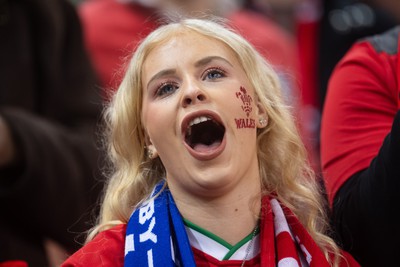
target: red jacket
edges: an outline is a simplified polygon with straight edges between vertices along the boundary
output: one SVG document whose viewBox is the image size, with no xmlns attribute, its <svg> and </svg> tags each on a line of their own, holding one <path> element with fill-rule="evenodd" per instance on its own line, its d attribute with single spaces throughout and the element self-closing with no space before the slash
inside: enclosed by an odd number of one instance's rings
<svg viewBox="0 0 400 267">
<path fill-rule="evenodd" d="M 356 173 L 367 168 L 378 152 L 386 135 L 390 132 L 394 118 L 399 108 L 399 90 L 398 81 L 399 77 L 398 36 L 398 31 L 392 31 L 384 36 L 370 38 L 355 44 L 338 64 L 333 73 L 330 81 L 322 119 L 321 134 L 321 163 L 330 201 L 332 201 L 337 191 L 346 180 Z"/>
</svg>

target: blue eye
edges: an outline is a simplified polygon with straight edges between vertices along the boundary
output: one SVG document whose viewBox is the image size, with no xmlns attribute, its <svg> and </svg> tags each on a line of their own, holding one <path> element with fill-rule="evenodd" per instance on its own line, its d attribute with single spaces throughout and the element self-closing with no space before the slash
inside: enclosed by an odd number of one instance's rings
<svg viewBox="0 0 400 267">
<path fill-rule="evenodd" d="M 219 68 L 213 68 L 206 70 L 204 79 L 208 79 L 213 80 L 225 77 L 225 71 Z"/>
<path fill-rule="evenodd" d="M 177 90 L 178 88 L 178 86 L 173 83 L 169 82 L 165 82 L 158 86 L 157 92 L 156 90 L 156 95 L 159 96 L 165 96 L 171 94 Z"/>
</svg>

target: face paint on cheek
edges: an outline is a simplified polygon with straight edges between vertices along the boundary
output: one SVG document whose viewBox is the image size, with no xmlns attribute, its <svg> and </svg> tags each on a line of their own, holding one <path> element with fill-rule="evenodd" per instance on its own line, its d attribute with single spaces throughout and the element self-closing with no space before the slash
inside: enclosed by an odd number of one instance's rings
<svg viewBox="0 0 400 267">
<path fill-rule="evenodd" d="M 237 127 L 237 129 L 248 128 L 255 128 L 255 120 L 250 118 L 235 118 L 235 122 Z"/>
<path fill-rule="evenodd" d="M 241 106 L 242 110 L 246 113 L 247 118 L 235 118 L 235 122 L 237 127 L 237 129 L 250 128 L 255 128 L 255 120 L 250 118 L 249 119 L 250 114 L 252 111 L 252 102 L 253 100 L 251 96 L 247 94 L 247 90 L 242 86 L 241 85 L 240 90 L 241 91 L 236 92 L 236 96 L 240 101 L 241 99 Z"/>
<path fill-rule="evenodd" d="M 241 100 L 241 105 L 242 109 L 246 114 L 247 117 L 250 117 L 249 116 L 252 111 L 252 105 L 251 105 L 253 100 L 251 96 L 247 94 L 247 90 L 242 86 L 240 87 L 240 91 L 236 92 L 236 97 Z"/>
</svg>

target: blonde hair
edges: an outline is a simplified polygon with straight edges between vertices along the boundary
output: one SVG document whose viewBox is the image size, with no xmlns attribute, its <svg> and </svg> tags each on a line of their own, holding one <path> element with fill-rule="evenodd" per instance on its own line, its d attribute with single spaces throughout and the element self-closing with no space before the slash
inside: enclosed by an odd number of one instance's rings
<svg viewBox="0 0 400 267">
<path fill-rule="evenodd" d="M 151 33 L 138 47 L 131 60 L 126 73 L 105 114 L 105 118 L 107 125 L 107 140 L 109 156 L 113 167 L 112 173 L 108 182 L 102 205 L 98 224 L 88 237 L 88 241 L 98 232 L 118 223 L 127 223 L 132 212 L 139 203 L 148 196 L 156 183 L 163 179 L 165 172 L 164 168 L 160 160 L 149 160 L 146 154 L 144 133 L 141 121 L 142 95 L 142 66 L 152 49 L 183 32 L 194 32 L 223 43 L 232 49 L 244 70 L 268 116 L 268 126 L 257 131 L 258 158 L 264 195 L 274 193 L 279 201 L 292 210 L 324 252 L 330 262 L 329 253 L 335 254 L 333 266 L 337 266 L 340 255 L 340 251 L 331 238 L 326 234 L 328 230 L 327 216 L 324 207 L 324 200 L 318 182 L 309 166 L 306 151 L 302 143 L 289 107 L 285 105 L 281 95 L 281 90 L 277 76 L 270 65 L 262 57 L 245 39 L 230 29 L 218 22 L 199 19 L 183 19 L 178 22 L 171 23 L 160 27 Z"/>
</svg>

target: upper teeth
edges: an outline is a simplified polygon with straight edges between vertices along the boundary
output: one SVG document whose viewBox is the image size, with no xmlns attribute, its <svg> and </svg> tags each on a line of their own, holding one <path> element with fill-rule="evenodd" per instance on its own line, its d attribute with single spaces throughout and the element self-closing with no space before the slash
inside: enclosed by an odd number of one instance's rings
<svg viewBox="0 0 400 267">
<path fill-rule="evenodd" d="M 201 116 L 199 117 L 198 117 L 194 119 L 189 123 L 189 127 L 194 126 L 192 125 L 198 124 L 202 122 L 204 122 L 212 119 L 205 116 Z"/>
</svg>

